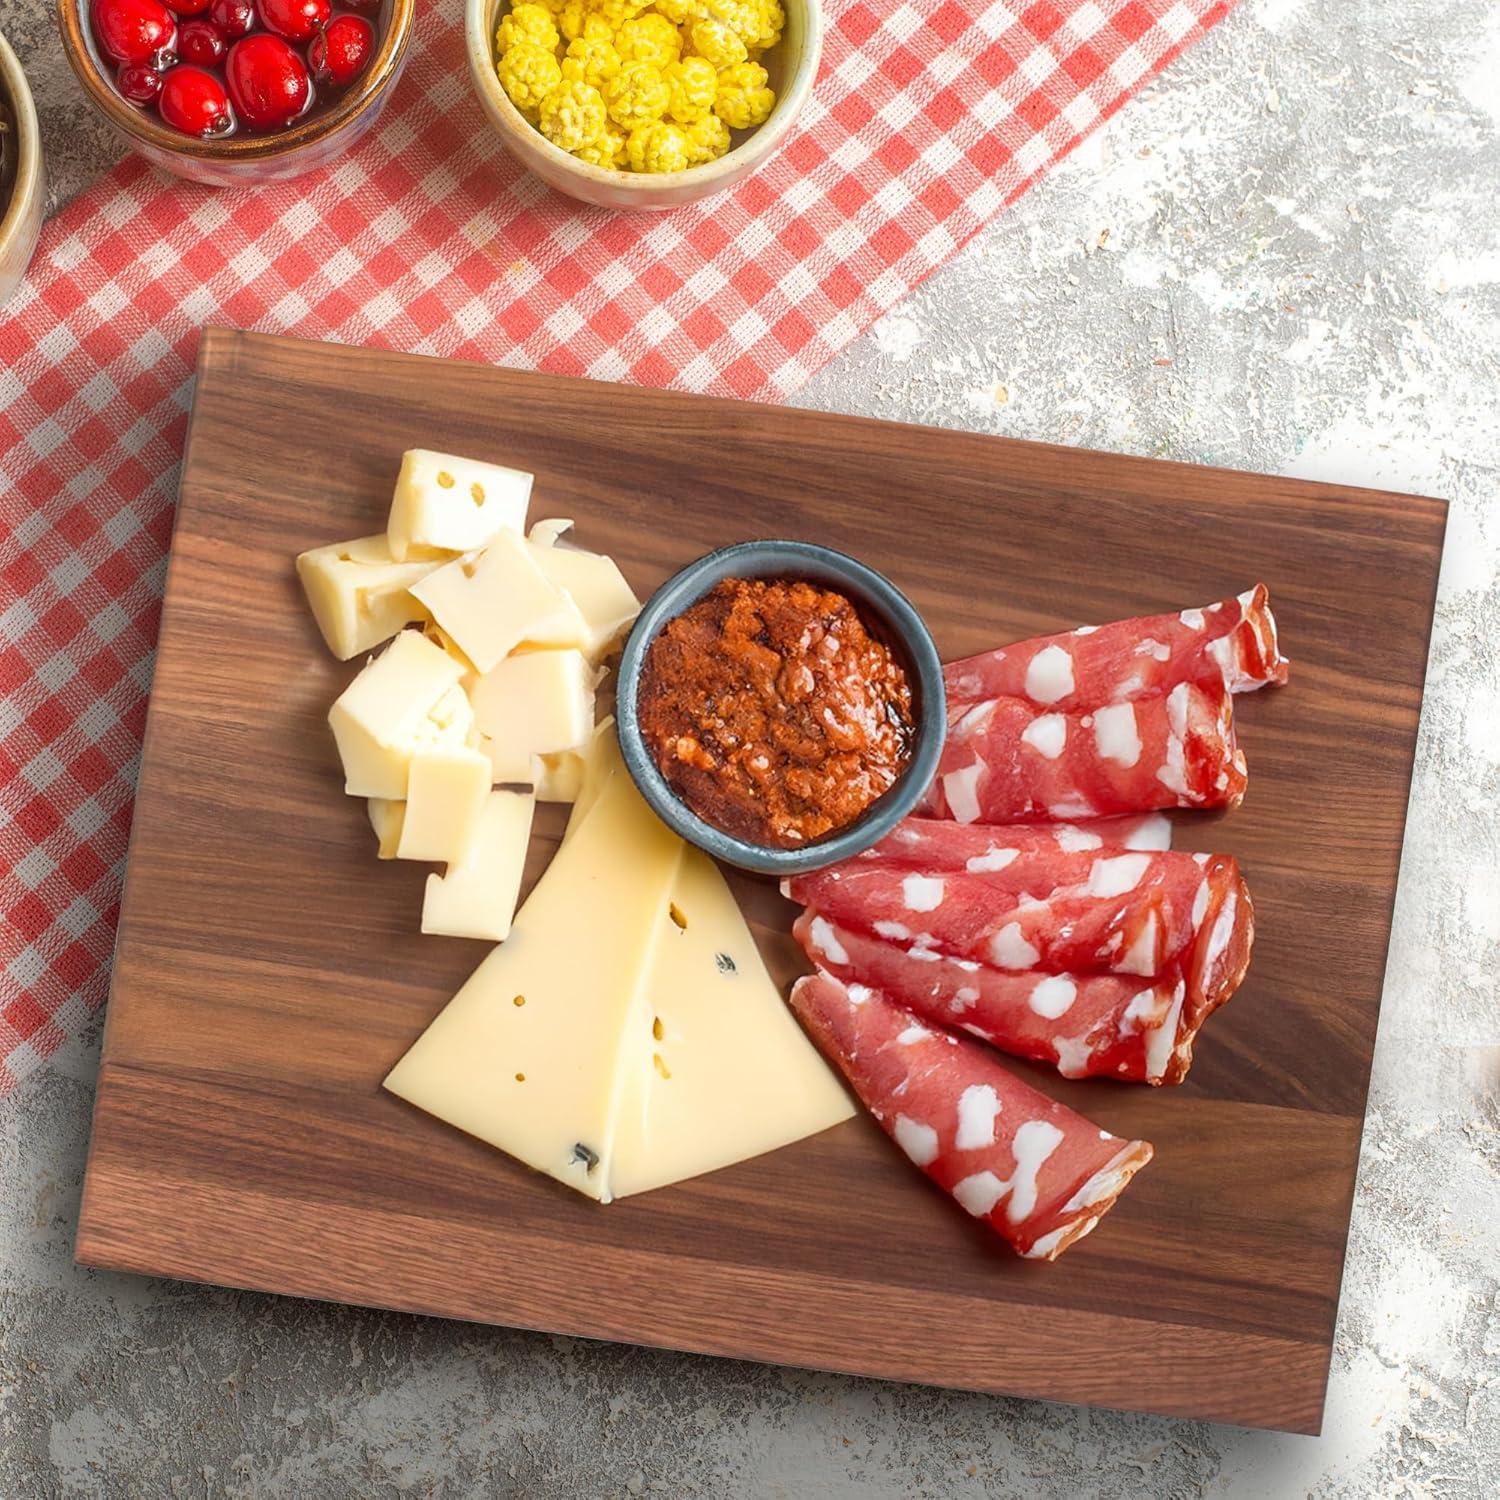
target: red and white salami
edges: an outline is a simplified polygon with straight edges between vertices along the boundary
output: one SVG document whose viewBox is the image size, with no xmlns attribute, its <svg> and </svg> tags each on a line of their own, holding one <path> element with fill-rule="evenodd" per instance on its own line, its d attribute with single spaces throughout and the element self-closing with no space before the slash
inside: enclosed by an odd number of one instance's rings
<svg viewBox="0 0 1500 1500">
<path fill-rule="evenodd" d="M 1246 786 L 1245 760 L 1236 743 L 1230 695 L 1223 684 L 1180 683 L 1167 694 L 1073 712 L 1041 710 L 1022 697 L 996 697 L 970 707 L 951 723 L 939 766 L 922 811 L 966 824 L 1083 819 L 1173 807 L 1237 807 Z"/>
<path fill-rule="evenodd" d="M 1023 1257 L 1051 1260 L 1092 1230 L 1153 1152 L 1149 1143 L 1117 1138 L 1014 1078 L 977 1044 L 929 1028 L 881 992 L 820 973 L 797 981 L 790 1002 L 813 1039 L 908 1158 L 970 1214 L 983 1219 Z"/>
<path fill-rule="evenodd" d="M 1187 1005 L 1185 981 L 1179 968 L 1148 980 L 1103 974 L 1055 974 L 1003 971 L 969 960 L 952 959 L 929 949 L 910 950 L 831 921 L 810 909 L 799 916 L 793 932 L 811 961 L 848 984 L 858 983 L 881 990 L 934 1025 L 965 1031 L 1007 1053 L 1050 1065 L 1066 1078 L 1103 1077 L 1154 1085 L 1177 1084 L 1187 1075 L 1196 1033 L 1212 1007 Z"/>
<path fill-rule="evenodd" d="M 1043 897 L 1003 888 L 1004 872 L 932 874 L 857 860 L 793 878 L 782 885 L 785 895 L 834 922 L 898 944 L 910 952 L 932 952 L 1009 971 L 1061 974 L 1114 973 L 1150 979 L 1180 966 L 1193 1010 L 1220 1005 L 1243 979 L 1253 939 L 1253 910 L 1235 859 L 1224 855 L 1131 852 L 1094 855 L 1086 881 L 1056 887 Z"/>
<path fill-rule="evenodd" d="M 1288 662 L 1281 652 L 1265 585 L 1258 584 L 1244 594 L 1204 608 L 1128 620 L 1027 640 L 944 666 L 950 717 L 955 719 L 974 703 L 998 697 L 1019 698 L 1038 708 L 1065 713 L 1163 695 L 1182 682 L 1221 684 L 1233 694 L 1287 681 Z"/>
</svg>

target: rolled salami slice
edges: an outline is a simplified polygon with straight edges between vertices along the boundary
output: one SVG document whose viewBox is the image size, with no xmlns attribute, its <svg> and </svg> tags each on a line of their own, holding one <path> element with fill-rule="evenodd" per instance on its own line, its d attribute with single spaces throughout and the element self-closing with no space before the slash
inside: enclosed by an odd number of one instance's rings
<svg viewBox="0 0 1500 1500">
<path fill-rule="evenodd" d="M 1058 888 L 1041 900 L 998 887 L 989 875 L 968 872 L 932 875 L 857 860 L 789 879 L 782 888 L 790 898 L 841 925 L 900 944 L 911 954 L 928 953 L 968 960 L 1006 971 L 1060 974 L 1114 973 L 1151 979 L 1179 967 L 1194 1011 L 1220 1005 L 1244 977 L 1253 938 L 1253 909 L 1236 861 L 1230 856 L 1129 852 L 1096 855 L 1087 882 Z"/>
<path fill-rule="evenodd" d="M 964 823 L 1003 823 L 1078 819 L 1175 807 L 1237 807 L 1247 785 L 1245 759 L 1236 744 L 1230 695 L 1222 684 L 1180 683 L 1164 696 L 1108 705 L 1085 712 L 1040 711 L 1024 698 L 1000 697 L 974 705 L 952 722 L 936 776 L 920 811 Z"/>
<path fill-rule="evenodd" d="M 1221 683 L 1233 694 L 1287 681 L 1288 662 L 1281 652 L 1265 585 L 1257 584 L 1251 591 L 1203 608 L 1126 620 L 1028 640 L 945 665 L 944 673 L 951 719 L 974 703 L 996 697 L 1014 697 L 1060 713 L 1162 695 L 1182 682 Z"/>
<path fill-rule="evenodd" d="M 1051 1260 L 1092 1230 L 1153 1152 L 1149 1143 L 1117 1138 L 1016 1079 L 977 1044 L 929 1028 L 881 992 L 821 973 L 797 981 L 790 1004 L 821 1049 L 908 1158 L 970 1214 L 983 1219 L 1023 1257 Z"/>
<path fill-rule="evenodd" d="M 969 960 L 954 960 L 929 949 L 910 950 L 841 925 L 814 911 L 803 911 L 793 931 L 811 962 L 844 981 L 880 989 L 928 1022 L 966 1032 L 1007 1053 L 1056 1067 L 1063 1077 L 1105 1077 L 1154 1085 L 1176 1084 L 1186 1077 L 1198 1028 L 1210 1009 L 1186 1006 L 1186 983 L 1178 967 L 1151 981 L 1104 974 L 1009 973 Z"/>
</svg>

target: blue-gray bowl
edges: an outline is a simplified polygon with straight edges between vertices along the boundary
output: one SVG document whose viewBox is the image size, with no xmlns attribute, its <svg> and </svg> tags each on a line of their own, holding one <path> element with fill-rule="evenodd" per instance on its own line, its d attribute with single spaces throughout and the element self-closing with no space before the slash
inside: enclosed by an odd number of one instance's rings
<svg viewBox="0 0 1500 1500">
<path fill-rule="evenodd" d="M 820 868 L 851 857 L 884 837 L 917 803 L 935 774 L 945 732 L 945 697 L 940 658 L 928 630 L 911 602 L 885 577 L 845 554 L 813 544 L 786 539 L 744 542 L 707 554 L 671 577 L 647 602 L 627 639 L 618 673 L 617 730 L 624 763 L 648 804 L 676 834 L 724 862 L 754 872 L 785 876 Z M 852 824 L 807 845 L 788 848 L 760 845 L 737 838 L 698 817 L 667 782 L 642 738 L 637 713 L 637 694 L 647 651 L 658 632 L 725 578 L 796 578 L 837 589 L 852 601 L 868 625 L 898 654 L 911 682 L 916 728 L 910 761 L 900 778 Z"/>
</svg>

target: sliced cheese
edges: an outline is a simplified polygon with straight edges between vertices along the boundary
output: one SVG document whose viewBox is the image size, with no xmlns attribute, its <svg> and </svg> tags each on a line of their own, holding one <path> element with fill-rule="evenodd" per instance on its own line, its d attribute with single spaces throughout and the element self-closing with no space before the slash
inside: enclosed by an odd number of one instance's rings
<svg viewBox="0 0 1500 1500">
<path fill-rule="evenodd" d="M 656 913 L 657 940 L 644 992 L 652 1015 L 640 1017 L 652 1065 L 630 1076 L 616 1133 L 611 1183 L 615 1197 L 646 1191 L 727 1166 L 829 1128 L 855 1114 L 852 1101 L 793 1018 L 767 972 L 734 897 L 716 865 L 703 852 L 687 847 L 667 901 Z"/>
<path fill-rule="evenodd" d="M 570 596 L 583 618 L 588 631 L 581 648 L 595 661 L 608 650 L 639 613 L 641 605 L 615 562 L 609 557 L 557 544 L 533 544 L 535 559 L 544 575 Z"/>
<path fill-rule="evenodd" d="M 482 551 L 458 558 L 433 570 L 414 587 L 413 593 L 477 670 L 487 674 L 525 640 L 540 645 L 578 646 L 588 637 L 588 627 L 570 597 L 544 575 L 536 561 L 540 549 L 533 548 L 515 531 L 501 531 Z"/>
<path fill-rule="evenodd" d="M 616 773 L 625 774 L 613 717 L 608 716 L 596 725 L 591 739 L 582 752 L 582 768 L 579 785 L 562 839 L 565 843 L 582 824 L 609 778 Z"/>
<path fill-rule="evenodd" d="M 485 545 L 505 527 L 519 533 L 524 530 L 533 479 L 531 474 L 501 466 L 420 449 L 405 452 L 388 519 L 387 540 L 391 556 L 396 560 L 471 551 Z"/>
<path fill-rule="evenodd" d="M 566 750 L 532 758 L 532 784 L 537 801 L 552 803 L 574 803 L 581 788 L 584 768 L 584 756 L 578 750 Z"/>
<path fill-rule="evenodd" d="M 580 650 L 570 649 L 527 652 L 508 657 L 470 683 L 470 694 L 482 748 L 492 761 L 495 783 L 531 781 L 533 758 L 576 748 L 587 742 L 594 727 L 596 673 Z"/>
<path fill-rule="evenodd" d="M 627 776 L 612 777 L 582 825 L 559 852 L 517 916 L 508 940 L 496 948 L 385 1079 L 386 1089 L 594 1199 L 609 1201 L 618 1113 L 624 1078 L 649 1065 L 650 1010 L 641 992 L 662 909 L 676 873 L 682 845 L 649 811 Z"/>
<path fill-rule="evenodd" d="M 491 789 L 490 762 L 482 752 L 459 745 L 441 745 L 418 748 L 410 761 L 404 818 L 397 850 L 397 858 L 457 864 L 465 859 Z"/>
<path fill-rule="evenodd" d="M 510 931 L 525 864 L 534 805 L 532 794 L 505 790 L 489 791 L 478 817 L 468 851 L 442 875 L 430 874 L 427 879 L 421 923 L 422 933 L 498 941 L 505 939 Z"/>
<path fill-rule="evenodd" d="M 428 611 L 408 591 L 437 565 L 432 561 L 394 562 L 383 534 L 308 550 L 297 557 L 296 568 L 313 614 L 329 650 L 342 661 L 372 650 L 408 624 L 428 619 Z"/>
<path fill-rule="evenodd" d="M 366 665 L 335 702 L 328 717 L 345 771 L 345 791 L 351 795 L 404 801 L 411 758 L 419 745 L 464 744 L 473 726 L 473 714 L 458 683 L 463 671 L 457 662 L 415 630 L 401 631 L 384 652 Z"/>
<path fill-rule="evenodd" d="M 396 859 L 405 812 L 405 802 L 373 797 L 368 799 L 367 806 L 369 820 L 378 842 L 378 858 L 384 860 Z"/>
</svg>

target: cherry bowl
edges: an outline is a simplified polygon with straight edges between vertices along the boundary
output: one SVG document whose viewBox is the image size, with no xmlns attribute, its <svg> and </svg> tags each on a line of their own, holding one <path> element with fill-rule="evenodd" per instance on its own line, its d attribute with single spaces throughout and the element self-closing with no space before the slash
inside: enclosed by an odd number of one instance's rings
<svg viewBox="0 0 1500 1500">
<path fill-rule="evenodd" d="M 764 58 L 778 98 L 768 119 L 715 161 L 674 172 L 647 175 L 595 166 L 550 143 L 521 113 L 498 82 L 494 52 L 495 30 L 510 0 L 466 0 L 466 42 L 472 79 L 483 110 L 508 151 L 527 168 L 554 189 L 582 201 L 606 208 L 665 211 L 724 192 L 763 165 L 786 140 L 812 91 L 821 63 L 824 23 L 820 0 L 783 0 L 787 20 L 782 42 Z"/>
<path fill-rule="evenodd" d="M 90 20 L 90 0 L 57 0 L 57 15 L 65 54 L 88 99 L 116 132 L 155 167 L 173 175 L 210 186 L 240 186 L 295 177 L 325 165 L 348 150 L 373 125 L 388 100 L 405 63 L 413 30 L 416 0 L 387 0 L 382 9 L 384 29 L 377 29 L 372 57 L 354 82 L 325 108 L 317 108 L 276 133 L 237 133 L 215 138 L 192 137 L 170 127 L 156 113 L 129 103 L 115 88 L 115 65 L 100 51 Z"/>
<path fill-rule="evenodd" d="M 4 145 L 6 171 L 0 174 L 0 305 L 4 303 L 20 283 L 29 264 L 40 233 L 46 198 L 38 122 L 33 100 L 18 59 L 0 35 L 0 104 L 15 138 Z"/>
</svg>

